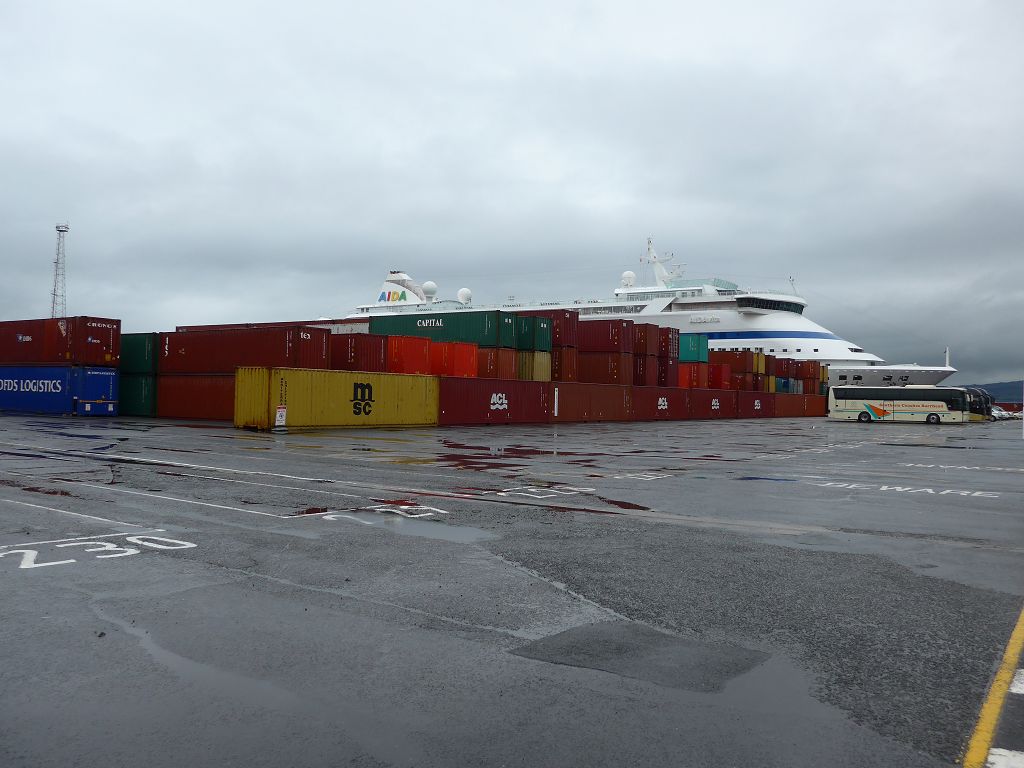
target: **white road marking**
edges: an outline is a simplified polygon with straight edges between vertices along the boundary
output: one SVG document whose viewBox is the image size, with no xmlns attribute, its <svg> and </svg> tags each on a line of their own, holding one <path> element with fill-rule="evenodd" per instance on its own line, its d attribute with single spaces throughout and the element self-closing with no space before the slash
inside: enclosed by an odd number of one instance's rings
<svg viewBox="0 0 1024 768">
<path fill-rule="evenodd" d="M 211 480 L 215 481 L 242 484 L 279 489 L 295 490 L 305 492 L 316 493 L 354 498 L 365 498 L 358 495 L 320 489 L 309 489 L 292 486 L 287 486 L 249 481 L 209 476 L 187 473 L 175 473 L 179 476 Z"/>
<path fill-rule="evenodd" d="M 104 485 L 97 485 L 74 481 L 54 481 L 68 483 L 101 490 L 177 502 L 220 509 L 280 518 L 291 517 L 291 515 L 280 515 L 263 511 L 246 509 L 200 501 L 146 492 L 115 488 Z"/>
<path fill-rule="evenodd" d="M 1024 768 L 1024 752 L 994 748 L 989 751 L 988 758 L 986 762 L 986 768 Z"/>
<path fill-rule="evenodd" d="M 143 531 L 127 532 L 89 536 L 75 537 L 63 539 L 31 542 L 25 542 L 14 544 L 0 544 L 0 549 L 12 547 L 29 547 L 47 544 L 56 544 L 64 542 L 77 541 L 87 541 L 95 539 L 118 537 L 123 537 L 161 532 L 166 532 L 166 529 L 150 529 Z"/>
<path fill-rule="evenodd" d="M 90 515 L 39 505 L 7 499 L 0 498 L 0 502 L 2 502 L 69 515 L 103 522 L 118 525 L 145 528 L 142 525 Z"/>
<path fill-rule="evenodd" d="M 372 526 L 375 524 L 371 521 L 365 521 L 350 515 L 333 513 L 329 513 L 322 516 L 321 519 L 331 521 L 339 519 L 348 519 L 365 525 Z"/>
<path fill-rule="evenodd" d="M 1015 694 L 1024 694 L 1024 669 L 1018 669 L 1015 674 L 1011 683 L 1009 691 Z"/>
</svg>

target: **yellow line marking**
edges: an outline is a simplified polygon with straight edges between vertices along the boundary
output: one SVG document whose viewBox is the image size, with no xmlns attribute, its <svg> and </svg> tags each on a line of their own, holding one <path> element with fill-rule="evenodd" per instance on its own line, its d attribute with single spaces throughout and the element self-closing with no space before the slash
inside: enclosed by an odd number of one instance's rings
<svg viewBox="0 0 1024 768">
<path fill-rule="evenodd" d="M 988 756 L 1010 684 L 1016 671 L 1024 644 L 1024 609 L 1022 609 L 1005 650 L 1002 661 L 994 677 L 985 700 L 981 708 L 977 723 L 965 754 L 962 764 L 965 768 L 984 768 Z"/>
</svg>

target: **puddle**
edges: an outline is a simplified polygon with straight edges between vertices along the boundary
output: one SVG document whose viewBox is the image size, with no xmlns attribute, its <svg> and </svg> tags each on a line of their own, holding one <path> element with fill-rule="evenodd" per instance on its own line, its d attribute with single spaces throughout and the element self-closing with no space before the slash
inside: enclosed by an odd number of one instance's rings
<svg viewBox="0 0 1024 768">
<path fill-rule="evenodd" d="M 649 507 L 626 501 L 623 501 L 596 496 L 599 500 L 616 507 L 627 510 L 651 511 Z"/>
</svg>

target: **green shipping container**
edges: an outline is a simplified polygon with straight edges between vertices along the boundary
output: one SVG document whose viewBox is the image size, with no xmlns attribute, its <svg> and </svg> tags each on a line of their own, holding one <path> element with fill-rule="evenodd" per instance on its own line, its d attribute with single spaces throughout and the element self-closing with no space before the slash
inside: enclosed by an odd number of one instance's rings
<svg viewBox="0 0 1024 768">
<path fill-rule="evenodd" d="M 153 375 L 122 373 L 120 377 L 119 404 L 119 413 L 123 416 L 132 416 L 155 417 L 157 400 L 156 395 L 157 377 Z"/>
<path fill-rule="evenodd" d="M 552 319 L 545 317 L 534 317 L 535 324 L 534 329 L 534 343 L 533 350 L 540 352 L 552 352 L 553 340 Z"/>
<path fill-rule="evenodd" d="M 461 311 L 445 313 L 411 314 L 397 313 L 393 315 L 371 316 L 368 329 L 371 334 L 412 336 L 428 338 L 438 342 L 462 342 L 476 344 L 481 347 L 502 347 L 516 349 L 516 317 L 513 313 L 494 311 Z"/>
<path fill-rule="evenodd" d="M 516 349 L 522 351 L 532 351 L 534 348 L 535 324 L 535 318 L 530 316 L 516 316 L 515 320 L 516 324 Z"/>
<path fill-rule="evenodd" d="M 679 354 L 679 362 L 708 362 L 709 356 L 708 336 L 704 334 L 680 334 L 679 339 L 680 343 Z"/>
<path fill-rule="evenodd" d="M 120 374 L 156 374 L 158 352 L 158 334 L 154 333 L 121 334 L 121 351 L 119 367 Z"/>
</svg>

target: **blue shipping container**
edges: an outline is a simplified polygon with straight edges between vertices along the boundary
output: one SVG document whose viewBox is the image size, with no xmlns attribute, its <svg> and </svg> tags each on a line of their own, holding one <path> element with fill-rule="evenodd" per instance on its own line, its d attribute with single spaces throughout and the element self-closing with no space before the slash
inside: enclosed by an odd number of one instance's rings
<svg viewBox="0 0 1024 768">
<path fill-rule="evenodd" d="M 71 366 L 0 366 L 0 410 L 39 413 L 107 416 L 118 415 L 118 373 L 116 369 L 106 368 Z"/>
</svg>

